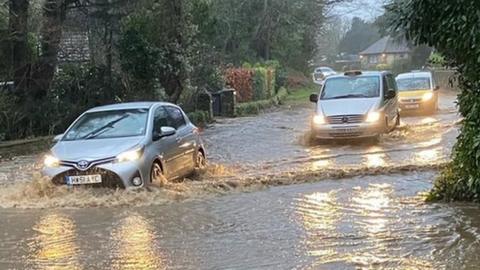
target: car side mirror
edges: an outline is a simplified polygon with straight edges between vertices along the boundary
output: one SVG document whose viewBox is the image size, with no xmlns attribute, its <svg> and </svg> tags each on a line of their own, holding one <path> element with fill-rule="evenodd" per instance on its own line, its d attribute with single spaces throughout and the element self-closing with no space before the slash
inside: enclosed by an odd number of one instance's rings
<svg viewBox="0 0 480 270">
<path fill-rule="evenodd" d="M 396 91 L 392 89 L 389 89 L 386 94 L 385 96 L 387 99 L 391 99 L 396 97 Z"/>
<path fill-rule="evenodd" d="M 53 139 L 53 143 L 54 141 L 55 143 L 59 141 L 63 138 L 64 134 L 58 134 L 60 135 L 56 135 Z"/>
<path fill-rule="evenodd" d="M 434 91 L 440 90 L 440 86 L 436 85 L 438 86 L 435 86 L 434 90 L 436 90 Z"/>
<path fill-rule="evenodd" d="M 314 103 L 318 103 L 319 97 L 317 94 L 311 94 L 310 97 L 310 102 Z"/>
<path fill-rule="evenodd" d="M 154 131 L 152 138 L 153 141 L 157 141 L 165 137 L 167 137 L 172 136 L 176 134 L 176 132 L 175 128 L 171 127 L 161 127 L 159 132 Z"/>
</svg>

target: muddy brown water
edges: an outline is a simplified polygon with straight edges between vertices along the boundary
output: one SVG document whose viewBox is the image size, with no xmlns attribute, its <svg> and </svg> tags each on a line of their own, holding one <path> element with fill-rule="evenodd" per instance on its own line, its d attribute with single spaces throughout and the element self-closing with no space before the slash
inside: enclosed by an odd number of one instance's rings
<svg viewBox="0 0 480 270">
<path fill-rule="evenodd" d="M 391 134 L 382 137 L 377 144 L 357 142 L 310 145 L 305 139 L 311 107 L 283 109 L 256 117 L 235 119 L 222 119 L 204 134 L 212 166 L 207 174 L 194 181 L 170 184 L 165 188 L 140 191 L 70 189 L 52 186 L 38 176 L 38 155 L 20 156 L 0 162 L 0 269 L 453 269 L 478 269 L 480 210 L 477 205 L 461 204 L 428 204 L 423 202 L 423 194 L 430 189 L 437 172 L 433 169 L 447 161 L 458 133 L 454 94 L 443 94 L 440 104 L 441 111 L 435 116 L 405 117 L 400 128 Z"/>
<path fill-rule="evenodd" d="M 477 205 L 424 204 L 421 192 L 429 189 L 435 173 L 425 172 L 418 174 L 360 177 L 346 180 L 327 180 L 312 184 L 277 187 L 261 191 L 145 207 L 63 209 L 26 210 L 10 209 L 0 210 L 0 269 L 373 269 L 474 269 L 478 266 L 480 210 Z"/>
</svg>

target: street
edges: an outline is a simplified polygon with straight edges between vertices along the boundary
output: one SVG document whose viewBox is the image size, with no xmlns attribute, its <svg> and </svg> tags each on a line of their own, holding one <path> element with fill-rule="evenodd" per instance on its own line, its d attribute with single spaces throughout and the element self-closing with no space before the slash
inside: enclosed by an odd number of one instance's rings
<svg viewBox="0 0 480 270">
<path fill-rule="evenodd" d="M 138 192 L 74 189 L 52 186 L 35 174 L 38 165 L 31 165 L 39 156 L 26 156 L 1 163 L 2 180 L 0 220 L 0 269 L 20 268 L 39 269 L 49 268 L 88 269 L 100 268 L 125 269 L 346 269 L 371 268 L 436 269 L 447 268 L 472 269 L 478 264 L 475 254 L 480 250 L 478 229 L 480 208 L 475 205 L 464 204 L 448 205 L 423 203 L 423 194 L 430 189 L 436 174 L 436 168 L 447 160 L 458 132 L 456 125 L 455 94 L 446 92 L 442 94 L 439 113 L 431 117 L 404 117 L 398 130 L 381 138 L 378 144 L 352 142 L 345 145 L 338 143 L 309 146 L 305 139 L 310 111 L 308 107 L 283 108 L 255 117 L 221 120 L 203 133 L 212 165 L 205 175 L 180 183 L 171 183 L 165 188 Z"/>
</svg>

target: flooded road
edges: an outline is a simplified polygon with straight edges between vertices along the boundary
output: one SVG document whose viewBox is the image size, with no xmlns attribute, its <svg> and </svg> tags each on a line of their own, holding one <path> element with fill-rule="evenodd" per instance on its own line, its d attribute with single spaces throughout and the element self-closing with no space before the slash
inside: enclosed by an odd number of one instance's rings
<svg viewBox="0 0 480 270">
<path fill-rule="evenodd" d="M 0 269 L 373 269 L 476 269 L 479 262 L 476 255 L 480 250 L 480 206 L 465 204 L 426 204 L 422 195 L 429 190 L 440 167 L 447 161 L 458 132 L 458 116 L 455 106 L 455 93 L 442 93 L 439 114 L 432 116 L 404 117 L 400 129 L 380 138 L 378 143 L 357 142 L 311 145 L 306 139 L 312 109 L 308 107 L 284 108 L 255 117 L 220 120 L 204 133 L 211 165 L 206 174 L 180 183 L 170 183 L 164 188 L 154 188 L 140 191 L 73 189 L 52 186 L 37 174 L 41 155 L 28 155 L 0 161 Z"/>
<path fill-rule="evenodd" d="M 0 269 L 372 269 L 475 269 L 478 264 L 480 212 L 478 205 L 424 204 L 420 193 L 430 188 L 434 173 L 426 172 L 418 174 L 361 177 L 345 180 L 326 180 L 318 183 L 277 187 L 262 191 L 236 194 L 208 199 L 179 202 L 152 207 L 93 208 L 89 209 L 26 210 L 0 209 Z"/>
</svg>

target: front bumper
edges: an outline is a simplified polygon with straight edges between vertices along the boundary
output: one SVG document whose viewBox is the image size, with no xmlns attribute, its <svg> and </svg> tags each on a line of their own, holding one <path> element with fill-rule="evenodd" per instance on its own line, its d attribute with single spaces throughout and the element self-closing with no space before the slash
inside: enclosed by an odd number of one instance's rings
<svg viewBox="0 0 480 270">
<path fill-rule="evenodd" d="M 433 110 L 435 107 L 437 102 L 436 98 L 433 98 L 427 101 L 424 101 L 419 98 L 417 99 L 401 99 L 399 103 L 399 108 L 400 108 L 402 112 L 419 112 Z"/>
<path fill-rule="evenodd" d="M 320 125 L 316 125 L 312 124 L 312 132 L 314 137 L 318 139 L 338 139 L 361 138 L 366 138 L 375 137 L 381 134 L 385 133 L 386 129 L 385 124 L 382 123 L 382 121 L 379 121 L 375 123 L 366 123 L 350 124 L 334 125 L 328 124 Z"/>
<path fill-rule="evenodd" d="M 61 185 L 67 185 L 66 177 L 70 176 L 91 175 L 102 175 L 102 184 L 92 184 L 87 186 L 120 188 L 138 188 L 143 187 L 149 178 L 148 173 L 142 172 L 141 167 L 139 162 L 130 162 L 114 163 L 112 162 L 98 165 L 83 171 L 71 166 L 45 167 L 43 169 L 43 175 L 50 178 L 54 184 Z M 132 185 L 132 179 L 135 177 L 141 177 L 143 185 L 137 186 Z"/>
</svg>

